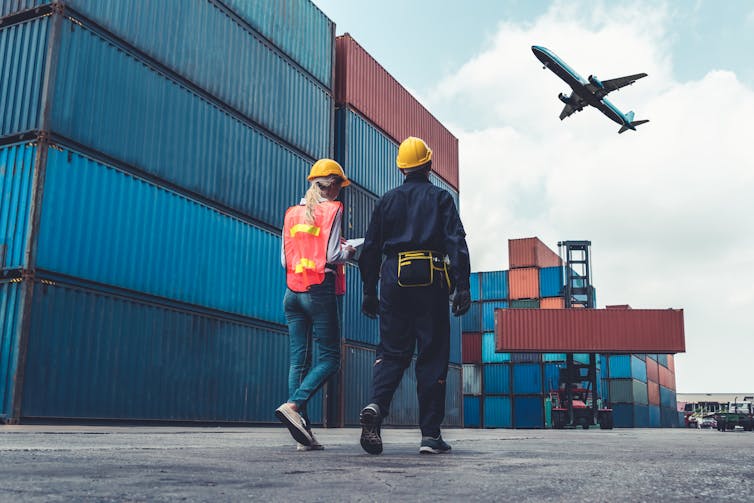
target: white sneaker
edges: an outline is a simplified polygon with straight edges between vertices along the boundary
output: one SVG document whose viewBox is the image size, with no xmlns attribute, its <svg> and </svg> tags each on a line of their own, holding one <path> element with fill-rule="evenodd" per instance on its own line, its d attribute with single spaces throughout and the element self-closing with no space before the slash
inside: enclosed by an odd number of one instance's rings
<svg viewBox="0 0 754 503">
<path fill-rule="evenodd" d="M 299 443 L 305 446 L 311 446 L 312 442 L 312 436 L 306 428 L 305 422 L 299 413 L 294 409 L 292 405 L 286 402 L 275 410 L 275 414 L 280 421 L 286 426 L 294 439 Z"/>
</svg>

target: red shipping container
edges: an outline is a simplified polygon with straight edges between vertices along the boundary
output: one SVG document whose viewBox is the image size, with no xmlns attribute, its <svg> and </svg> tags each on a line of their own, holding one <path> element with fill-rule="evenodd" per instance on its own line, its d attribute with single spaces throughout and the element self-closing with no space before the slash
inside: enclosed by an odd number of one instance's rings
<svg viewBox="0 0 754 503">
<path fill-rule="evenodd" d="M 534 299 L 539 297 L 539 272 L 538 268 L 531 268 L 511 269 L 508 274 L 509 284 L 509 297 L 511 300 L 524 299 Z"/>
<path fill-rule="evenodd" d="M 654 405 L 660 405 L 660 385 L 656 382 L 648 380 L 647 385 L 648 396 L 648 400 L 649 404 Z"/>
<path fill-rule="evenodd" d="M 495 309 L 496 351 L 500 352 L 605 353 L 673 353 L 685 351 L 683 310 L 644 310 L 554 309 L 549 310 L 535 309 Z"/>
<path fill-rule="evenodd" d="M 659 382 L 659 364 L 654 360 L 650 358 L 646 358 L 647 378 L 650 381 Z"/>
<path fill-rule="evenodd" d="M 462 362 L 470 364 L 473 363 L 482 363 L 482 333 L 464 333 L 462 333 Z"/>
<path fill-rule="evenodd" d="M 432 162 L 432 170 L 455 189 L 459 190 L 458 159 L 458 139 L 451 133 L 366 51 L 347 33 L 336 38 L 336 61 L 335 96 L 337 104 L 349 104 L 360 112 L 392 139 L 399 143 L 409 136 L 421 137 L 433 151 Z"/>
<path fill-rule="evenodd" d="M 667 357 L 667 366 L 670 371 L 674 373 L 675 372 L 674 359 L 672 354 L 668 354 Z"/>
<path fill-rule="evenodd" d="M 559 256 L 536 237 L 530 238 L 508 239 L 509 257 L 509 269 L 532 267 L 540 267 L 538 268 L 561 266 L 562 262 Z"/>
<path fill-rule="evenodd" d="M 563 297 L 549 297 L 547 298 L 542 298 L 540 301 L 540 309 L 565 309 L 565 302 Z"/>
<path fill-rule="evenodd" d="M 659 384 L 671 390 L 676 391 L 675 373 L 661 365 L 658 367 L 659 373 Z"/>
</svg>

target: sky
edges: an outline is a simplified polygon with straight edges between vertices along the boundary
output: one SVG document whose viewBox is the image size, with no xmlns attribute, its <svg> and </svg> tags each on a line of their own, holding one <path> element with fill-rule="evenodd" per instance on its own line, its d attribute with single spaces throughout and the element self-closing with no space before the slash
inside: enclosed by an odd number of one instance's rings
<svg viewBox="0 0 754 503">
<path fill-rule="evenodd" d="M 675 357 L 678 393 L 754 393 L 754 162 L 752 158 L 754 103 L 754 71 L 750 51 L 754 44 L 754 3 L 748 0 L 647 2 L 486 0 L 464 2 L 439 0 L 313 0 L 336 24 L 336 34 L 349 33 L 459 138 L 460 212 L 466 229 L 473 271 L 508 269 L 507 239 L 536 236 L 555 251 L 561 240 L 591 240 L 593 283 L 597 292 L 597 307 L 619 303 L 647 309 L 684 308 L 686 352 Z M 557 118 L 563 106 L 556 96 L 571 90 L 533 56 L 530 46 L 545 45 L 585 78 L 592 73 L 603 80 L 645 71 L 649 76 L 609 95 L 610 101 L 624 112 L 635 111 L 635 119 L 650 119 L 648 123 L 618 136 L 619 126 L 591 107 L 562 121 Z"/>
</svg>

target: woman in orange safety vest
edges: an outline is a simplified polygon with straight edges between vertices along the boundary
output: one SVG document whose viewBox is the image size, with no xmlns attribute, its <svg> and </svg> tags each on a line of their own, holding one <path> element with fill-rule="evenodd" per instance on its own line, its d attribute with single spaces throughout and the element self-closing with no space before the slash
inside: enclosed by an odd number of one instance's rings
<svg viewBox="0 0 754 503">
<path fill-rule="evenodd" d="M 342 187 L 350 184 L 341 166 L 332 159 L 321 159 L 312 166 L 308 179 L 310 186 L 300 204 L 287 209 L 283 229 L 283 246 L 281 261 L 286 270 L 287 288 L 284 299 L 284 309 L 289 331 L 290 356 L 289 379 L 289 398 L 274 412 L 297 442 L 299 450 L 323 450 L 313 435 L 306 412 L 306 403 L 340 367 L 340 319 L 335 295 L 345 294 L 344 262 L 354 256 L 355 248 L 344 244 L 341 231 L 343 205 L 336 200 Z M 312 367 L 312 340 L 319 346 L 319 360 Z"/>
</svg>

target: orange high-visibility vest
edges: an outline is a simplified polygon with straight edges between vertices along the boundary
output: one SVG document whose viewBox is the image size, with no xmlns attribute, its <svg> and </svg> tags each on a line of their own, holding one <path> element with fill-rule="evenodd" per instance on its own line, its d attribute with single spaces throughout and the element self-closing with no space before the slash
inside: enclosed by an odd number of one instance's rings
<svg viewBox="0 0 754 503">
<path fill-rule="evenodd" d="M 303 205 L 292 206 L 286 211 L 284 223 L 284 245 L 286 264 L 286 280 L 288 288 L 295 292 L 306 292 L 309 286 L 322 283 L 325 278 L 325 267 L 327 263 L 327 248 L 333 224 L 338 211 L 342 210 L 342 203 L 334 201 L 326 201 L 316 205 L 314 209 L 314 223 L 307 223 L 305 216 L 307 208 Z M 341 265 L 336 268 L 336 294 L 342 295 L 345 291 L 345 284 L 344 269 Z"/>
</svg>

